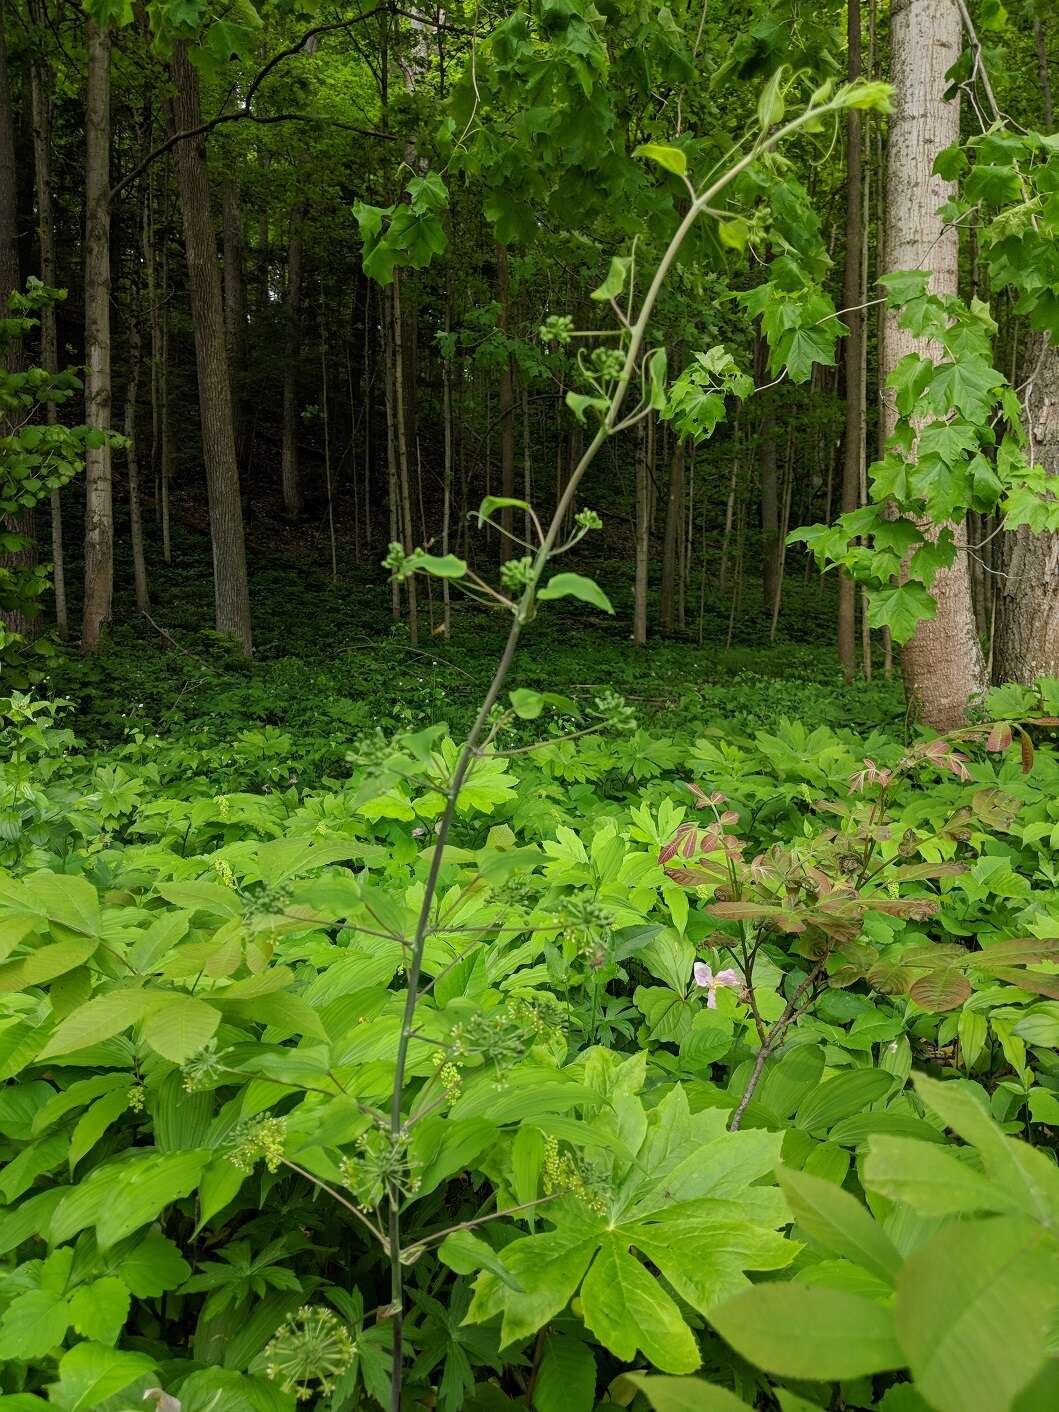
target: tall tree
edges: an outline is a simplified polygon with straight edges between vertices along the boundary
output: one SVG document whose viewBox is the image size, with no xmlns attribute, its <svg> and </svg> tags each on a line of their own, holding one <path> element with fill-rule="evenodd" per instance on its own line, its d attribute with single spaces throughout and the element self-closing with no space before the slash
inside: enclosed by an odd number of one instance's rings
<svg viewBox="0 0 1059 1412">
<path fill-rule="evenodd" d="M 304 500 L 299 453 L 300 421 L 298 403 L 298 376 L 302 337 L 302 298 L 304 251 L 304 226 L 307 202 L 299 194 L 291 212 L 288 238 L 285 304 L 285 356 L 283 369 L 281 478 L 284 507 L 289 518 L 296 519 L 302 514 Z"/>
<path fill-rule="evenodd" d="M 100 444 L 89 444 L 85 465 L 86 497 L 82 650 L 90 652 L 96 648 L 111 615 L 113 584 L 113 520 L 111 447 L 108 434 L 111 426 L 111 353 L 110 164 L 111 42 L 109 30 L 90 18 L 86 21 L 87 43 L 85 193 L 85 421 Z"/>
<path fill-rule="evenodd" d="M 1035 534 L 1022 525 L 1014 533 L 1002 536 L 998 549 L 1003 572 L 997 578 L 998 594 L 992 661 L 995 682 L 1016 681 L 1027 685 L 1042 676 L 1059 676 L 1059 534 Z M 1052 475 L 1059 476 L 1059 352 L 1046 334 L 1034 333 L 1028 341 L 1023 389 L 1026 427 L 1031 460 Z M 1044 21 L 1034 19 L 1034 35 L 1041 89 L 1041 112 L 1045 131 L 1051 131 L 1054 119 Z"/>
<path fill-rule="evenodd" d="M 998 683 L 1012 681 L 1030 684 L 1041 676 L 1059 677 L 1059 533 L 1034 534 L 1025 525 L 1001 537 L 999 591 L 993 647 L 993 678 Z M 1059 477 L 1059 352 L 1045 334 L 1034 334 L 1030 341 L 1027 360 L 1029 369 L 1023 394 L 1030 458 L 1051 475 Z"/>
<path fill-rule="evenodd" d="M 957 292 L 958 231 L 939 216 L 939 208 L 953 194 L 953 185 L 933 172 L 937 152 L 959 141 L 959 98 L 946 100 L 946 75 L 961 53 L 960 0 L 894 0 L 891 9 L 893 108 L 889 131 L 883 264 L 886 271 L 929 269 L 936 292 Z M 952 567 L 939 571 L 931 590 L 937 606 L 934 618 L 921 623 L 902 653 L 905 684 L 910 706 L 922 721 L 938 729 L 950 729 L 964 722 L 969 701 L 984 688 L 984 663 L 974 619 L 966 548 L 960 548 Z M 883 382 L 904 356 L 913 351 L 927 357 L 934 351 L 888 316 L 883 322 L 880 375 Z M 896 410 L 888 397 L 882 406 L 887 432 L 896 424 Z M 923 530 L 936 537 L 942 526 L 923 524 Z M 958 544 L 963 540 L 963 526 L 952 526 Z"/>
<path fill-rule="evenodd" d="M 173 149 L 184 234 L 197 369 L 202 443 L 205 463 L 213 560 L 216 630 L 235 636 L 248 656 L 253 648 L 244 535 L 225 332 L 223 300 L 212 219 L 204 135 L 177 140 Z M 171 121 L 174 136 L 202 128 L 199 77 L 191 62 L 187 40 L 175 42 L 169 69 L 172 82 Z"/>
<path fill-rule="evenodd" d="M 853 512 L 860 501 L 864 435 L 865 401 L 864 370 L 865 316 L 861 296 L 864 255 L 862 156 L 862 112 L 850 107 L 846 117 L 846 245 L 843 287 L 843 318 L 850 330 L 845 343 L 845 373 L 846 391 L 844 448 L 840 503 L 841 513 Z M 852 578 L 842 570 L 838 590 L 837 644 L 839 658 L 847 680 L 852 680 L 856 667 L 855 615 L 856 586 Z M 861 75 L 861 0 L 847 0 L 848 79 L 853 82 Z"/>
<path fill-rule="evenodd" d="M 499 371 L 498 394 L 501 442 L 501 496 L 509 499 L 515 496 L 515 434 L 513 365 L 510 353 L 506 348 Z M 499 309 L 498 330 L 506 342 L 510 329 L 510 299 L 508 251 L 499 241 L 496 245 L 497 298 Z M 516 556 L 516 547 L 511 538 L 513 527 L 513 509 L 509 506 L 501 508 L 500 515 L 501 532 L 499 553 L 501 562 Z"/>
<path fill-rule="evenodd" d="M 47 58 L 43 37 L 48 18 L 45 0 L 30 0 L 30 16 L 39 36 L 30 71 L 35 186 L 41 281 L 50 288 L 56 285 L 55 228 L 51 178 L 51 156 L 54 106 L 53 77 Z M 68 627 L 63 538 L 62 509 L 59 489 L 54 489 L 50 498 L 52 554 L 56 623 L 60 635 L 65 637 Z M 41 348 L 41 365 L 49 374 L 58 372 L 58 338 L 54 305 L 49 302 L 40 312 Z M 57 407 L 49 401 L 44 412 L 49 425 L 57 422 Z"/>
</svg>

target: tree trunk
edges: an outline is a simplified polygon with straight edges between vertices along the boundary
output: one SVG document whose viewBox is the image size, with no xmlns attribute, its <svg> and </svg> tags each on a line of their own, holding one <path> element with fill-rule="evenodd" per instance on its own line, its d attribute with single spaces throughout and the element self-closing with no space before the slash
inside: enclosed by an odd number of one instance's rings
<svg viewBox="0 0 1059 1412">
<path fill-rule="evenodd" d="M 53 116 L 52 75 L 42 47 L 32 61 L 30 72 L 34 157 L 41 281 L 48 287 L 54 287 L 56 278 L 55 257 L 54 213 L 51 184 L 51 151 Z M 61 496 L 59 490 L 53 490 L 50 499 L 52 555 L 56 623 L 60 636 L 65 638 L 69 629 L 65 584 Z M 40 311 L 41 364 L 48 373 L 58 372 L 58 347 L 55 308 L 50 303 Z M 47 21 L 43 0 L 31 0 L 30 13 L 33 24 L 42 29 Z M 57 406 L 50 401 L 44 410 L 49 426 L 57 423 Z"/>
<path fill-rule="evenodd" d="M 647 453 L 647 424 L 642 420 L 637 424 L 635 463 L 636 476 L 635 497 L 635 570 L 633 642 L 643 646 L 647 640 L 647 599 L 650 540 L 650 502 L 652 490 L 650 480 Z"/>
<path fill-rule="evenodd" d="M 405 387 L 404 321 L 400 293 L 401 281 L 399 272 L 395 271 L 392 289 L 393 340 L 392 345 L 394 387 L 394 419 L 396 430 L 396 459 L 400 500 L 400 519 L 402 540 L 406 553 L 411 554 L 414 544 Z M 410 575 L 406 581 L 409 621 L 409 635 L 412 646 L 418 644 L 418 622 L 417 589 L 415 575 Z"/>
<path fill-rule="evenodd" d="M 757 457 L 760 470 L 762 584 L 765 607 L 770 612 L 775 597 L 778 574 L 779 504 L 775 408 L 772 392 L 765 392 L 763 396 L 764 405 L 757 435 Z M 768 348 L 759 330 L 755 338 L 755 383 L 760 388 L 768 383 Z"/>
<path fill-rule="evenodd" d="M 1059 533 L 1034 534 L 1024 525 L 1000 538 L 1003 573 L 998 579 L 999 595 L 993 650 L 993 677 L 997 683 L 1011 681 L 1029 684 L 1041 676 L 1059 676 Z M 1053 476 L 1059 477 L 1059 351 L 1041 334 L 1032 335 L 1027 352 L 1030 379 L 1025 394 L 1026 422 L 1031 460 Z"/>
<path fill-rule="evenodd" d="M 663 633 L 672 632 L 675 616 L 675 585 L 678 578 L 679 541 L 683 533 L 685 488 L 686 446 L 684 438 L 678 438 L 672 453 L 664 532 L 660 593 L 660 626 Z"/>
<path fill-rule="evenodd" d="M 136 606 L 140 613 L 148 613 L 150 608 L 144 549 L 136 417 L 140 377 L 142 364 L 142 334 L 139 301 L 140 290 L 133 291 L 134 307 L 131 313 L 128 332 L 128 376 L 124 416 L 124 435 L 127 441 L 126 454 L 130 523 L 130 538 L 133 562 Z"/>
<path fill-rule="evenodd" d="M 4 7 L 0 6 L 0 317 L 6 318 L 8 314 L 8 298 L 21 286 L 18 246 L 18 184 L 14 140 L 14 112 L 12 104 L 7 55 Z M 5 345 L 4 356 L 7 367 L 12 370 L 18 367 L 20 350 L 17 344 L 10 341 Z"/>
<path fill-rule="evenodd" d="M 184 231 L 197 366 L 203 450 L 206 472 L 213 557 L 216 625 L 218 632 L 234 635 L 248 656 L 253 648 L 239 476 L 237 467 L 221 285 L 211 218 L 204 137 L 181 141 L 173 148 Z M 175 91 L 172 102 L 172 124 L 174 132 L 195 128 L 202 124 L 198 77 L 190 62 L 186 41 L 174 45 L 170 72 Z"/>
<path fill-rule="evenodd" d="M 953 193 L 953 185 L 932 173 L 936 153 L 960 140 L 959 100 L 945 101 L 946 74 L 961 53 L 962 37 L 958 0 L 895 0 L 891 8 L 892 69 L 895 86 L 894 109 L 889 126 L 884 265 L 890 271 L 926 268 L 933 270 L 932 287 L 938 292 L 957 292 L 958 232 L 939 218 L 937 210 Z M 969 700 L 984 687 L 984 664 L 974 622 L 966 551 L 960 551 L 952 567 L 941 571 L 930 589 L 938 607 L 934 619 L 921 623 L 902 655 L 908 705 L 925 724 L 944 731 L 964 723 Z M 898 326 L 895 316 L 888 314 L 883 323 L 880 375 L 882 382 L 909 351 L 929 356 L 931 349 Z M 897 418 L 890 399 L 883 404 L 887 432 L 891 431 Z M 951 525 L 958 542 L 963 538 L 963 526 Z M 924 524 L 923 530 L 936 535 L 942 527 Z"/>
<path fill-rule="evenodd" d="M 298 200 L 291 213 L 288 244 L 285 310 L 285 354 L 282 399 L 283 416 L 282 437 L 282 490 L 285 513 L 292 519 L 299 519 L 304 507 L 304 496 L 300 471 L 298 442 L 300 426 L 297 391 L 297 376 L 301 350 L 301 314 L 304 249 L 303 233 L 306 208 L 305 200 Z"/>
<path fill-rule="evenodd" d="M 515 497 L 515 437 L 513 368 L 510 354 L 505 353 L 500 370 L 498 390 L 501 443 L 501 496 L 510 499 Z M 499 307 L 498 330 L 504 338 L 508 338 L 510 313 L 508 254 L 505 246 L 496 243 L 497 297 Z M 512 507 L 502 507 L 500 514 L 500 541 L 499 558 L 501 563 L 517 555 L 512 538 L 514 523 Z"/>
<path fill-rule="evenodd" d="M 442 557 L 449 553 L 451 521 L 453 452 L 452 384 L 449 354 L 446 348 L 441 361 L 443 392 L 443 431 L 444 441 L 443 464 L 443 507 L 441 549 Z M 448 578 L 442 578 L 443 613 L 443 636 L 447 642 L 451 635 L 451 613 L 450 584 Z M 451 301 L 446 298 L 444 333 L 448 336 L 451 330 Z"/>
<path fill-rule="evenodd" d="M 865 315 L 861 305 L 863 250 L 861 111 L 852 108 L 847 111 L 846 130 L 846 254 L 843 285 L 843 319 L 850 331 L 845 343 L 845 373 L 846 387 L 844 455 L 840 502 L 841 514 L 853 512 L 859 504 L 864 420 L 863 348 L 865 331 Z M 856 667 L 855 628 L 856 583 L 844 570 L 840 572 L 838 595 L 837 636 L 838 654 L 846 681 L 852 681 Z M 861 76 L 861 0 L 847 0 L 848 79 L 852 82 Z"/>
<path fill-rule="evenodd" d="M 111 424 L 110 235 L 110 34 L 90 19 L 86 21 L 87 41 L 85 202 L 86 206 L 85 256 L 85 421 L 91 430 L 109 434 Z M 82 651 L 94 651 L 111 616 L 113 584 L 113 523 L 111 447 L 108 443 L 87 449 L 85 460 L 86 501 Z"/>
<path fill-rule="evenodd" d="M 225 342 L 231 380 L 237 461 L 241 474 L 247 475 L 247 433 L 248 421 L 246 399 L 246 299 L 244 269 L 244 244 L 240 185 L 237 178 L 229 174 L 224 181 L 222 205 L 223 257 L 223 290 L 225 329 Z"/>
</svg>

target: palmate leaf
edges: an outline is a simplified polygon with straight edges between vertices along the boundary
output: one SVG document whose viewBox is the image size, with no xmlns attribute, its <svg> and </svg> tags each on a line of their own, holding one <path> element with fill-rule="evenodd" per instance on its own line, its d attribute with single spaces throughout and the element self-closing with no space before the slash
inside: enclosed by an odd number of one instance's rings
<svg viewBox="0 0 1059 1412">
<path fill-rule="evenodd" d="M 932 619 L 938 610 L 936 601 L 922 584 L 911 581 L 903 584 L 872 588 L 867 591 L 869 624 L 873 627 L 889 627 L 894 641 L 900 643 L 908 641 L 913 635 L 919 622 Z"/>
<path fill-rule="evenodd" d="M 745 1270 L 775 1270 L 788 1264 L 798 1248 L 776 1232 L 786 1218 L 784 1200 L 775 1187 L 754 1186 L 777 1166 L 780 1135 L 758 1130 L 729 1134 L 722 1110 L 693 1114 L 679 1084 L 649 1113 L 631 1093 L 620 1100 L 620 1140 L 610 1123 L 563 1124 L 564 1137 L 582 1131 L 584 1145 L 609 1153 L 614 1184 L 608 1211 L 597 1210 L 569 1197 L 542 1209 L 539 1219 L 551 1222 L 554 1230 L 513 1240 L 503 1248 L 503 1262 L 522 1289 L 518 1291 L 489 1272 L 478 1275 L 468 1321 L 479 1323 L 500 1315 L 502 1346 L 531 1335 L 562 1311 L 579 1290 L 583 1319 L 601 1342 L 621 1359 L 631 1361 L 639 1350 L 664 1372 L 683 1373 L 699 1365 L 697 1345 L 674 1300 L 639 1258 L 642 1254 L 680 1295 L 702 1313 L 747 1284 Z"/>
</svg>

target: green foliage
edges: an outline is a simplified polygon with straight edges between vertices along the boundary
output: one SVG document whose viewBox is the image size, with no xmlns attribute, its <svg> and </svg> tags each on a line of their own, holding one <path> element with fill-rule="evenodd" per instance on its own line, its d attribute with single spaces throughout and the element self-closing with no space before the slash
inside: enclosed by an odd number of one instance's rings
<svg viewBox="0 0 1059 1412">
<path fill-rule="evenodd" d="M 35 652 L 26 641 L 27 635 L 11 628 L 12 621 L 29 626 L 39 613 L 39 600 L 49 585 L 48 564 L 36 562 L 34 538 L 25 531 L 26 515 L 69 482 L 82 468 L 85 449 L 108 439 L 104 434 L 62 424 L 52 416 L 42 420 L 44 412 L 68 401 L 82 388 L 74 371 L 54 373 L 37 366 L 11 369 L 0 358 L 0 514 L 3 518 L 0 541 L 4 561 L 0 571 L 0 609 L 8 618 L 0 630 L 0 650 L 5 676 L 12 684 L 22 686 L 40 677 L 40 656 L 48 644 L 37 642 Z M 25 293 L 13 292 L 8 301 L 9 316 L 0 319 L 0 355 L 37 327 L 36 313 L 65 297 L 65 291 L 46 288 L 38 279 L 29 280 Z"/>
</svg>

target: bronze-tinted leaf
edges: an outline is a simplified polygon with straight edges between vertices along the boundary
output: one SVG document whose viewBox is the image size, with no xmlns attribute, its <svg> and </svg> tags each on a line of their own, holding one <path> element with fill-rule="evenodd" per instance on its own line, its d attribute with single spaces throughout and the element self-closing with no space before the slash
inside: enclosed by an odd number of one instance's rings
<svg viewBox="0 0 1059 1412">
<path fill-rule="evenodd" d="M 972 987 L 966 976 L 954 968 L 947 967 L 923 975 L 913 982 L 908 991 L 909 996 L 924 1009 L 936 1013 L 954 1009 L 966 1001 L 972 993 Z"/>
</svg>

